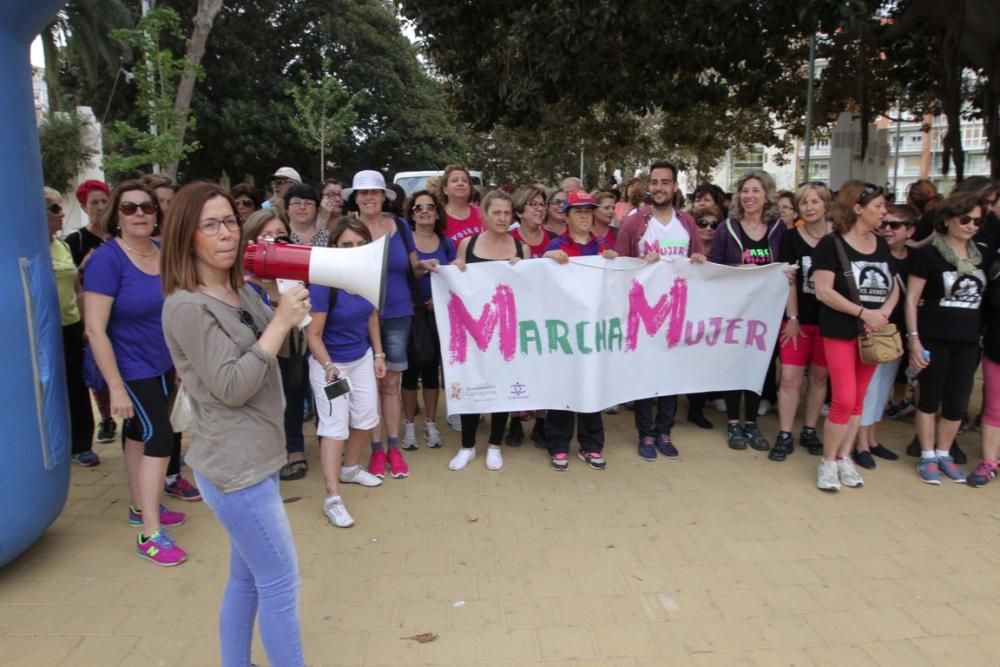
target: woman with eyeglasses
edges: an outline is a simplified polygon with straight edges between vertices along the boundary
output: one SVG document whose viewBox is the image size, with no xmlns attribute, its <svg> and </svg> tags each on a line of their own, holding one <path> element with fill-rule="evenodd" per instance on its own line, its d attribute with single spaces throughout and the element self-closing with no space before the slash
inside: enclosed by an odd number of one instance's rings
<svg viewBox="0 0 1000 667">
<path fill-rule="evenodd" d="M 920 386 L 915 422 L 922 458 L 918 469 L 920 480 L 937 486 L 943 474 L 950 481 L 961 483 L 967 478 L 957 467 L 949 451 L 956 436 L 970 395 L 980 354 L 981 306 L 986 283 L 983 256 L 973 239 L 983 222 L 983 213 L 978 193 L 958 193 L 945 198 L 935 209 L 935 235 L 929 245 L 914 253 L 907 282 L 906 317 L 910 367 L 920 371 L 917 377 Z"/>
<path fill-rule="evenodd" d="M 485 230 L 481 233 L 466 239 L 459 245 L 454 263 L 461 271 L 465 271 L 468 264 L 489 261 L 507 261 L 512 264 L 528 257 L 528 251 L 521 241 L 513 237 L 508 231 L 513 219 L 513 208 L 510 196 L 498 189 L 484 196 L 483 206 L 486 222 Z M 475 458 L 476 433 L 480 418 L 480 414 L 461 414 L 461 447 L 447 465 L 450 470 L 462 470 Z M 487 469 L 495 471 L 503 468 L 503 458 L 501 449 L 508 413 L 502 412 L 491 415 L 486 461 Z"/>
<path fill-rule="evenodd" d="M 119 184 L 112 193 L 102 226 L 111 239 L 93 252 L 84 275 L 85 328 L 97 364 L 109 388 L 112 416 L 123 419 L 124 456 L 130 490 L 129 525 L 142 527 L 135 548 L 138 555 L 162 566 L 178 565 L 186 559 L 186 553 L 178 547 L 166 529 L 184 523 L 185 514 L 170 511 L 161 504 L 164 477 L 175 446 L 175 439 L 169 417 L 170 405 L 176 392 L 173 365 L 163 334 L 161 315 L 163 298 L 160 276 L 160 247 L 151 237 L 163 219 L 154 193 L 140 181 L 130 180 Z"/>
<path fill-rule="evenodd" d="M 877 425 L 882 419 L 894 386 L 899 380 L 903 358 L 893 361 L 878 365 L 867 390 L 854 452 L 854 462 L 866 469 L 874 469 L 876 465 L 874 457 L 890 460 L 899 460 L 897 454 L 877 441 Z M 905 331 L 905 294 L 911 256 L 907 243 L 913 234 L 916 220 L 912 209 L 905 205 L 893 205 L 888 207 L 879 232 L 887 240 L 892 256 L 896 282 L 902 292 L 890 319 L 899 331 Z"/>
<path fill-rule="evenodd" d="M 342 184 L 338 179 L 332 178 L 326 178 L 323 183 L 321 191 L 321 199 L 319 207 L 318 220 L 318 224 L 321 229 L 325 229 L 332 225 L 344 215 L 344 202 L 342 194 L 343 188 Z"/>
<path fill-rule="evenodd" d="M 286 218 L 289 225 L 291 242 L 298 245 L 309 245 L 317 247 L 326 247 L 328 242 L 328 232 L 318 224 L 317 215 L 320 200 L 315 190 L 311 185 L 297 183 L 286 189 L 283 200 Z"/>
<path fill-rule="evenodd" d="M 801 212 L 803 224 L 789 229 L 784 235 L 778 260 L 797 267 L 794 289 L 790 289 L 785 310 L 785 316 L 779 335 L 779 351 L 781 363 L 778 410 L 780 428 L 768 459 L 782 462 L 795 450 L 792 430 L 799 406 L 803 381 L 808 377 L 805 412 L 798 442 L 811 454 L 818 455 L 822 453 L 823 446 L 816 429 L 826 395 L 828 372 L 819 326 L 819 306 L 814 285 L 812 255 L 818 243 L 831 231 L 829 216 L 832 200 L 830 190 L 823 184 L 815 182 L 802 185 L 795 195 L 795 209 Z"/>
<path fill-rule="evenodd" d="M 598 207 L 594 209 L 592 231 L 596 236 L 607 239 L 611 247 L 614 247 L 616 243 L 616 236 L 617 222 L 614 218 L 615 197 L 612 193 L 603 191 L 598 191 L 592 194 L 594 200 Z"/>
<path fill-rule="evenodd" d="M 341 496 L 340 483 L 358 484 L 365 487 L 378 487 L 383 480 L 360 466 L 362 453 L 371 442 L 371 431 L 379 425 L 377 380 L 385 377 L 386 363 L 382 348 L 378 312 L 365 298 L 346 290 L 317 285 L 309 287 L 313 318 L 307 328 L 309 351 L 309 378 L 317 410 L 321 460 L 325 483 L 326 496 L 323 506 L 324 513 L 333 526 L 347 528 L 355 524 Z M 341 217 L 330 231 L 330 247 L 354 248 L 371 242 L 371 233 L 363 223 L 354 217 Z M 331 396 L 327 389 L 343 382 L 349 383 L 350 391 Z"/>
<path fill-rule="evenodd" d="M 287 335 L 310 310 L 309 291 L 298 285 L 281 297 L 273 313 L 244 281 L 240 252 L 241 229 L 234 202 L 223 187 L 202 181 L 183 187 L 174 199 L 165 232 L 161 265 L 165 301 L 163 305 L 163 332 L 171 355 L 188 394 L 194 416 L 187 462 L 194 470 L 205 501 L 228 534 L 230 545 L 230 572 L 218 620 L 222 667 L 243 667 L 250 664 L 253 630 L 256 620 L 270 664 L 304 667 L 298 612 L 299 579 L 296 553 L 277 475 L 285 460 L 282 427 L 282 387 L 275 357 Z"/>
<path fill-rule="evenodd" d="M 796 194 L 787 190 L 782 190 L 777 193 L 777 203 L 780 216 L 787 229 L 791 229 L 796 226 L 796 222 L 799 216 L 796 204 Z"/>
<path fill-rule="evenodd" d="M 478 233 L 482 231 L 483 223 L 479 207 L 472 203 L 474 192 L 470 174 L 464 166 L 452 164 L 445 167 L 442 179 L 442 199 L 445 205 L 446 216 L 445 225 L 445 234 L 456 246 L 463 239 Z"/>
<path fill-rule="evenodd" d="M 520 188 L 515 192 L 512 198 L 514 213 L 519 225 L 510 234 L 529 248 L 531 258 L 537 258 L 542 256 L 553 237 L 543 226 L 546 213 L 546 192 L 540 185 L 527 185 Z"/>
<path fill-rule="evenodd" d="M 62 205 L 62 196 L 54 189 L 46 187 L 44 193 L 51 260 L 56 284 L 60 310 L 68 403 L 70 412 L 71 460 L 84 467 L 100 465 L 100 457 L 93 451 L 94 421 L 88 390 L 84 382 L 83 371 L 83 325 L 79 306 L 80 286 L 80 277 L 69 246 L 57 236 L 62 229 L 65 214 Z"/>
<path fill-rule="evenodd" d="M 409 474 L 409 467 L 400 449 L 400 432 L 401 410 L 400 387 L 402 372 L 408 369 L 408 345 L 413 314 L 411 275 L 418 280 L 428 272 L 436 270 L 438 260 L 418 258 L 412 232 L 406 221 L 383 213 L 385 201 L 396 197 L 395 191 L 387 188 L 382 174 L 374 170 L 361 170 L 354 175 L 351 187 L 343 191 L 350 205 L 358 211 L 358 218 L 367 228 L 373 242 L 388 236 L 390 241 L 384 305 L 380 321 L 381 346 L 387 369 L 384 377 L 379 378 L 380 414 L 385 426 L 384 435 L 381 424 L 375 428 L 368 470 L 377 477 L 384 478 L 387 466 L 393 478 L 406 478 Z"/>
<path fill-rule="evenodd" d="M 233 186 L 230 190 L 230 195 L 234 201 L 236 206 L 236 212 L 240 219 L 245 223 L 254 212 L 261 209 L 262 203 L 252 187 L 246 183 L 240 183 Z"/>
<path fill-rule="evenodd" d="M 886 211 L 885 191 L 880 187 L 858 181 L 848 181 L 840 189 L 832 208 L 833 229 L 817 245 L 812 254 L 813 281 L 820 304 L 819 325 L 832 387 L 831 406 L 824 425 L 823 458 L 817 470 L 817 488 L 826 491 L 839 491 L 841 486 L 860 487 L 864 481 L 853 464 L 850 455 L 860 423 L 866 391 L 876 367 L 861 360 L 858 345 L 859 328 L 879 332 L 888 324 L 900 293 L 895 277 L 894 263 L 887 241 L 877 234 Z M 853 301 L 845 274 L 849 269 L 858 288 L 860 304 Z M 837 243 L 842 243 L 849 266 L 841 266 Z"/>
<path fill-rule="evenodd" d="M 563 210 L 568 197 L 563 191 L 556 189 L 550 190 L 548 198 L 546 202 L 547 206 L 543 228 L 554 238 L 558 237 L 565 233 L 567 228 L 566 216 Z"/>
<path fill-rule="evenodd" d="M 764 171 L 752 171 L 740 178 L 736 187 L 737 195 L 727 220 L 716 231 L 708 261 L 733 266 L 759 266 L 771 264 L 777 260 L 785 228 L 780 219 L 775 201 L 775 185 L 772 177 Z M 757 425 L 761 402 L 761 393 L 745 390 L 724 392 L 728 422 L 727 431 L 727 443 L 731 449 L 744 450 L 749 446 L 756 451 L 768 451 L 770 444 Z M 740 420 L 741 402 L 744 409 L 744 421 Z M 764 393 L 768 392 L 768 381 L 765 377 Z M 773 368 L 769 366 L 768 374 L 773 374 Z"/>
<path fill-rule="evenodd" d="M 419 365 L 412 359 L 408 359 L 408 367 L 402 374 L 403 433 L 401 447 L 408 450 L 417 449 L 417 441 L 415 420 L 418 388 L 422 387 L 424 402 L 424 437 L 427 448 L 441 447 L 442 437 L 436 423 L 440 385 L 441 369 L 440 344 L 433 309 L 430 275 L 425 275 L 418 280 L 414 294 L 414 318 L 421 318 L 433 341 L 434 354 L 432 358 Z M 436 260 L 439 266 L 449 264 L 456 258 L 455 247 L 444 234 L 445 212 L 438 200 L 427 190 L 421 190 L 414 193 L 406 204 L 405 212 L 413 233 L 417 257 L 421 260 Z"/>
</svg>

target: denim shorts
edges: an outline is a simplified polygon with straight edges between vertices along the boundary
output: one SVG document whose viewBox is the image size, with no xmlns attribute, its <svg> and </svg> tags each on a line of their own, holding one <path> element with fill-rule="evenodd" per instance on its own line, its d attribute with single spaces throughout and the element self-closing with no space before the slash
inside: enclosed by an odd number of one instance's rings
<svg viewBox="0 0 1000 667">
<path fill-rule="evenodd" d="M 407 353 L 412 316 L 398 318 L 384 319 L 380 321 L 380 326 L 383 351 L 386 355 L 386 362 L 388 371 L 404 372 L 408 368 Z"/>
</svg>

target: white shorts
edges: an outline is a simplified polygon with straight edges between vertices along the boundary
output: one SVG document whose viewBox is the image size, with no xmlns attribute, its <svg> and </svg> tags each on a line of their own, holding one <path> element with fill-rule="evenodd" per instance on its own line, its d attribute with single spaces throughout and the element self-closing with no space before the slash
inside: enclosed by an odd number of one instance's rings
<svg viewBox="0 0 1000 667">
<path fill-rule="evenodd" d="M 375 377 L 373 352 L 370 348 L 363 357 L 355 361 L 347 363 L 334 362 L 341 377 L 348 377 L 352 388 L 350 392 L 331 400 L 327 398 L 324 389 L 326 382 L 324 369 L 313 357 L 309 358 L 309 378 L 315 400 L 315 410 L 319 423 L 317 429 L 317 436 L 338 440 L 347 440 L 350 428 L 366 430 L 375 428 L 379 423 L 377 382 Z"/>
</svg>

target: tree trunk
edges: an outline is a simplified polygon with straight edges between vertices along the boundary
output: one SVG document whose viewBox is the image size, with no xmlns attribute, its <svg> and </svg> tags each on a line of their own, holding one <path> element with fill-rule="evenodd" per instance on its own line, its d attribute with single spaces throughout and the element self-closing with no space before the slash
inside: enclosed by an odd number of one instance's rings
<svg viewBox="0 0 1000 667">
<path fill-rule="evenodd" d="M 955 166 L 956 183 L 964 180 L 964 153 L 961 134 L 962 77 L 962 68 L 959 60 L 960 56 L 959 45 L 951 35 L 944 34 L 938 43 L 941 47 L 940 68 L 940 98 L 943 110 L 947 120 L 948 128 L 943 140 L 942 171 L 944 175 L 948 175 L 949 157 Z"/>
<path fill-rule="evenodd" d="M 203 59 L 208 37 L 216 17 L 223 7 L 223 0 L 198 0 L 198 4 L 191 36 L 187 41 L 185 58 L 189 64 L 179 83 L 175 99 L 174 111 L 178 116 L 179 127 L 178 136 L 178 146 L 183 146 L 186 132 L 189 111 L 197 78 L 197 69 Z M 175 162 L 167 167 L 166 174 L 175 181 L 179 163 Z"/>
</svg>

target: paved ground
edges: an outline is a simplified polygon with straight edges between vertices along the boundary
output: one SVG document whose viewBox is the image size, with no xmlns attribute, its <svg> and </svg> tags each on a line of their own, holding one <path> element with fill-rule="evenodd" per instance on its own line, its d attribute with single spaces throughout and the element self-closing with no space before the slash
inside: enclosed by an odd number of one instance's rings
<svg viewBox="0 0 1000 667">
<path fill-rule="evenodd" d="M 302 570 L 302 622 L 309 665 L 617 665 L 990 665 L 1000 664 L 1000 530 L 1000 481 L 980 490 L 948 484 L 935 489 L 919 483 L 910 458 L 865 473 L 866 487 L 828 496 L 814 489 L 816 459 L 799 450 L 784 464 L 769 463 L 759 452 L 730 452 L 722 441 L 722 415 L 709 411 L 717 429 L 706 433 L 683 423 L 674 431 L 682 459 L 647 463 L 634 456 L 631 412 L 608 418 L 608 470 L 592 472 L 574 457 L 569 472 L 557 474 L 531 444 L 507 451 L 504 470 L 487 472 L 482 454 L 462 473 L 446 470 L 457 439 L 449 431 L 445 448 L 411 453 L 412 476 L 372 490 L 349 487 L 345 497 L 358 525 L 348 530 L 329 527 L 321 513 L 322 487 L 316 460 L 307 479 L 283 485 Z M 133 556 L 122 458 L 115 445 L 98 448 L 105 462 L 95 469 L 74 468 L 68 508 L 38 544 L 0 573 L 0 665 L 217 666 L 216 614 L 227 572 L 227 544 L 223 532 L 202 504 L 187 505 L 189 523 L 173 532 L 192 560 L 179 568 L 159 569 Z M 882 441 L 901 452 L 912 426 L 894 423 L 883 431 Z M 404 637 L 437 632 L 437 641 L 420 644 Z M 977 433 L 961 437 L 969 453 L 978 452 Z M 769 436 L 777 428 L 771 416 L 762 421 Z M 267 663 L 258 643 L 255 659 Z"/>
</svg>

